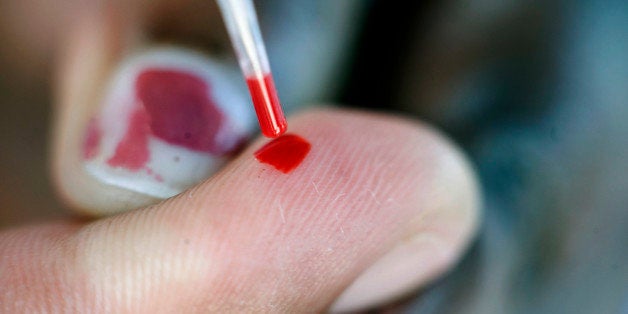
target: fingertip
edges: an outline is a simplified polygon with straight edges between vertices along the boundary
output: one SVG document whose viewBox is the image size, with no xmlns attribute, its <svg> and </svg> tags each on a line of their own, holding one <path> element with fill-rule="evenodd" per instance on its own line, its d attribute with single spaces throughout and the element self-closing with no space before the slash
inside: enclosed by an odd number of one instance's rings
<svg viewBox="0 0 628 314">
<path fill-rule="evenodd" d="M 248 111 L 247 97 L 235 67 L 215 57 L 180 47 L 146 47 L 147 43 L 138 43 L 135 37 L 138 25 L 121 25 L 112 17 L 103 12 L 91 12 L 89 16 L 80 16 L 77 29 L 68 34 L 69 43 L 63 57 L 59 71 L 52 151 L 52 169 L 55 187 L 69 208 L 92 216 L 104 216 L 156 203 L 179 193 L 205 179 L 222 167 L 249 137 L 252 130 L 252 112 Z"/>
<path fill-rule="evenodd" d="M 429 282 L 456 262 L 471 238 L 477 221 L 478 197 L 473 172 L 457 149 L 441 135 L 429 127 L 411 120 L 377 114 L 326 108 L 302 113 L 292 118 L 290 131 L 308 140 L 312 147 L 299 166 L 287 174 L 255 159 L 254 152 L 267 143 L 267 139 L 259 138 L 216 175 L 182 194 L 145 210 L 135 211 L 91 224 L 76 235 L 80 244 L 76 254 L 81 275 L 90 285 L 90 295 L 98 297 L 97 304 L 108 304 L 110 309 L 139 309 L 148 302 L 153 309 L 199 309 L 225 312 L 258 310 L 291 312 L 324 311 L 340 297 L 332 308 L 336 310 L 362 309 L 391 300 Z M 177 289 L 178 295 L 168 294 L 169 289 Z"/>
<path fill-rule="evenodd" d="M 391 300 L 428 283 L 456 263 L 471 239 L 477 226 L 479 205 L 477 184 L 472 168 L 457 148 L 441 134 L 428 126 L 408 119 L 355 111 L 325 108 L 302 113 L 292 117 L 290 131 L 307 139 L 312 145 L 311 151 L 297 168 L 286 174 L 253 158 L 254 152 L 267 143 L 267 139 L 258 139 L 221 173 L 194 190 L 194 208 L 191 215 L 207 220 L 220 221 L 220 225 L 211 225 L 223 231 L 230 240 L 257 243 L 262 238 L 264 244 L 251 250 L 246 256 L 255 256 L 269 265 L 283 265 L 270 271 L 282 271 L 298 278 L 309 278 L 309 282 L 291 282 L 302 292 L 321 285 L 326 287 L 326 292 L 318 295 L 318 300 L 333 300 L 349 287 L 334 309 L 350 310 L 362 309 Z M 304 248 L 316 257 L 304 259 Z M 179 196 L 174 202 L 187 203 L 185 197 Z M 313 279 L 310 274 L 320 274 Z"/>
<path fill-rule="evenodd" d="M 366 309 L 399 298 L 433 281 L 455 265 L 472 240 L 478 227 L 481 213 L 480 190 L 473 167 L 458 147 L 444 135 L 428 125 L 406 118 L 348 111 L 323 110 L 307 113 L 302 116 L 309 123 L 313 123 L 312 128 L 320 127 L 322 121 L 332 121 L 339 118 L 338 124 L 319 131 L 344 129 L 351 130 L 349 138 L 338 140 L 344 142 L 340 146 L 346 148 L 353 144 L 358 147 L 356 152 L 345 154 L 352 157 L 352 165 L 359 166 L 364 170 L 376 168 L 371 175 L 387 177 L 381 181 L 396 185 L 396 192 L 400 194 L 408 187 L 407 198 L 390 198 L 386 199 L 406 204 L 410 209 L 397 226 L 389 229 L 391 233 L 405 225 L 408 229 L 376 259 L 358 275 L 331 306 L 333 312 L 348 312 Z M 387 156 L 384 163 L 370 160 L 381 168 L 360 164 L 359 158 L 377 158 L 377 154 L 382 154 L 382 150 L 387 150 L 401 159 Z M 342 138 L 342 132 L 324 135 L 337 139 Z M 386 171 L 381 171 L 382 167 L 391 169 L 392 176 L 386 176 Z M 380 210 L 393 214 L 390 209 L 380 206 Z M 369 144 L 378 147 L 368 149 Z M 373 196 L 375 189 L 367 193 Z M 367 151 L 366 155 L 357 151 Z M 351 144 L 351 135 L 355 141 Z"/>
</svg>

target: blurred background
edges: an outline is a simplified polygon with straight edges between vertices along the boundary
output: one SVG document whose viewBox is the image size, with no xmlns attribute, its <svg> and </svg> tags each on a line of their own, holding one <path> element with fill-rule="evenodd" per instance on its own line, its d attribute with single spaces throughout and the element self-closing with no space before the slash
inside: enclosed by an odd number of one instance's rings
<svg viewBox="0 0 628 314">
<path fill-rule="evenodd" d="M 0 78 L 0 228 L 35 221 L 40 221 L 64 215 L 64 211 L 53 195 L 48 168 L 48 140 L 52 109 L 52 46 L 50 41 L 42 39 L 47 31 L 53 31 L 46 26 L 57 23 L 49 22 L 39 13 L 36 21 L 21 22 L 16 19 L 27 17 L 26 10 L 18 1 L 0 0 Z M 31 28 L 25 31 L 24 27 Z M 20 12 L 20 16 L 15 15 Z"/>
<path fill-rule="evenodd" d="M 621 0 L 524 1 L 520 0 L 437 1 L 333 0 L 258 0 L 257 4 L 280 94 L 291 112 L 311 102 L 333 102 L 424 119 L 441 129 L 459 144 L 475 164 L 484 190 L 485 216 L 479 237 L 457 269 L 433 285 L 382 311 L 397 313 L 628 313 L 628 108 L 628 2 Z M 55 62 L 68 22 L 80 1 L 0 0 L 0 211 L 0 228 L 69 215 L 53 194 L 47 163 L 48 139 L 54 98 Z M 164 41 L 220 54 L 232 53 L 220 27 L 207 31 L 204 24 L 207 1 L 188 0 L 188 5 L 155 18 L 148 28 L 150 43 Z"/>
</svg>

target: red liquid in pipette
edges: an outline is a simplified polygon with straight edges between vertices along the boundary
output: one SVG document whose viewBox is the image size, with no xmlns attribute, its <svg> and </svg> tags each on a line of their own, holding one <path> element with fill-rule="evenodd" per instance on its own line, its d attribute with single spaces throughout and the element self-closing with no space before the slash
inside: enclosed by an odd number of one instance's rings
<svg viewBox="0 0 628 314">
<path fill-rule="evenodd" d="M 246 80 L 252 99 L 258 119 L 261 131 L 266 137 L 274 138 L 283 134 L 287 129 L 287 123 L 285 118 L 278 98 L 273 79 L 271 74 L 267 74 L 260 78 L 256 77 L 247 77 Z"/>
</svg>

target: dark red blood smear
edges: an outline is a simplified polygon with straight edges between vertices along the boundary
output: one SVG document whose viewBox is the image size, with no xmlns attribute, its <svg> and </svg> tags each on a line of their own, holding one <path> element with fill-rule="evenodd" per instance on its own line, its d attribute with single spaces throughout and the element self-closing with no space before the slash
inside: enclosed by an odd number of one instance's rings
<svg viewBox="0 0 628 314">
<path fill-rule="evenodd" d="M 97 119 L 91 119 L 88 123 L 87 130 L 87 134 L 84 141 L 83 146 L 83 158 L 87 160 L 94 158 L 97 154 L 99 150 L 100 141 L 102 136 L 102 132 L 99 127 Z"/>
<path fill-rule="evenodd" d="M 274 138 L 283 134 L 287 129 L 287 123 L 280 104 L 272 76 L 269 73 L 262 78 L 250 77 L 246 79 L 258 119 L 261 131 L 266 137 Z"/>
<path fill-rule="evenodd" d="M 141 170 L 150 159 L 150 152 L 148 146 L 149 136 L 155 136 L 171 144 L 181 146 L 192 150 L 221 155 L 227 154 L 236 147 L 221 147 L 215 138 L 223 125 L 224 117 L 210 98 L 208 84 L 202 79 L 189 73 L 172 70 L 158 69 L 148 69 L 139 74 L 135 83 L 136 95 L 138 102 L 130 118 L 126 134 L 117 146 L 114 155 L 107 162 L 110 166 L 121 167 L 134 171 Z M 161 181 L 160 175 L 156 180 Z"/>
<path fill-rule="evenodd" d="M 216 140 L 216 135 L 223 125 L 224 119 L 222 112 L 217 108 L 210 96 L 208 83 L 200 78 L 189 73 L 164 69 L 148 69 L 139 74 L 136 83 L 136 94 L 148 113 L 149 117 L 150 128 L 153 134 L 169 143 L 182 146 L 195 151 L 209 152 L 215 154 L 225 154 L 233 147 L 223 147 Z"/>
<path fill-rule="evenodd" d="M 283 173 L 289 173 L 299 165 L 304 159 L 311 149 L 311 145 L 308 141 L 297 135 L 291 134 L 286 134 L 268 143 L 255 152 L 255 156 L 258 161 L 271 165 Z"/>
<path fill-rule="evenodd" d="M 150 130 L 148 123 L 149 119 L 148 115 L 142 107 L 132 112 L 127 131 L 123 138 L 118 144 L 114 154 L 107 162 L 110 166 L 117 167 L 122 167 L 134 171 L 141 169 L 149 159 L 150 155 L 148 148 L 148 137 Z"/>
</svg>

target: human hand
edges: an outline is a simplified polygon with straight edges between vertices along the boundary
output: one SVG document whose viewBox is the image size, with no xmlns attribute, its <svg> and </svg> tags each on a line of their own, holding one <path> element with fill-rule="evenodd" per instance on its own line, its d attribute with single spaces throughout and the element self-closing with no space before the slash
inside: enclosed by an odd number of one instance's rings
<svg viewBox="0 0 628 314">
<path fill-rule="evenodd" d="M 458 151 L 438 133 L 416 122 L 374 114 L 323 109 L 289 118 L 290 131 L 306 137 L 313 145 L 312 151 L 298 169 L 287 176 L 255 161 L 251 154 L 264 143 L 261 139 L 254 141 L 215 175 L 177 196 L 149 207 L 141 205 L 156 201 L 136 192 L 105 184 L 87 173 L 80 158 L 84 129 L 95 104 L 88 101 L 107 74 L 114 45 L 99 46 L 99 33 L 86 31 L 77 43 L 69 45 L 69 56 L 62 67 L 57 117 L 67 117 L 56 124 L 53 164 L 58 186 L 69 204 L 93 214 L 111 213 L 126 208 L 144 207 L 111 217 L 89 222 L 68 220 L 0 232 L 0 305 L 5 312 L 61 311 L 146 312 L 320 312 L 331 307 L 335 310 L 350 310 L 380 304 L 428 283 L 453 265 L 471 238 L 477 223 L 477 190 L 472 172 Z"/>
<path fill-rule="evenodd" d="M 290 118 L 291 130 L 311 140 L 313 149 L 299 168 L 287 175 L 260 164 L 251 155 L 263 142 L 260 138 L 215 176 L 184 193 L 153 206 L 92 222 L 64 221 L 6 231 L 0 234 L 1 304 L 5 312 L 59 311 L 148 312 L 319 312 L 325 310 L 341 295 L 334 308 L 340 310 L 360 308 L 389 300 L 429 282 L 453 265 L 470 239 L 477 222 L 477 192 L 471 171 L 458 152 L 439 135 L 424 126 L 397 118 L 327 109 Z"/>
</svg>

